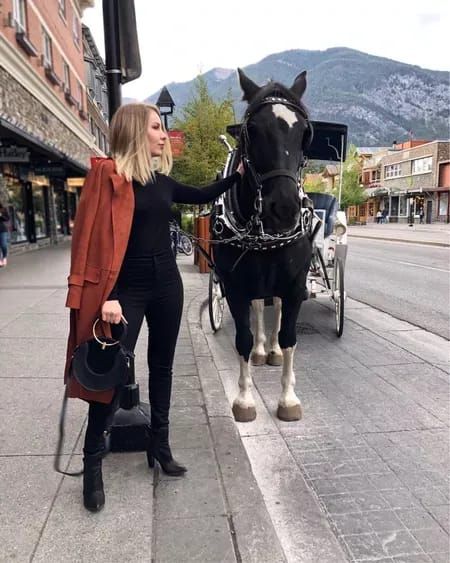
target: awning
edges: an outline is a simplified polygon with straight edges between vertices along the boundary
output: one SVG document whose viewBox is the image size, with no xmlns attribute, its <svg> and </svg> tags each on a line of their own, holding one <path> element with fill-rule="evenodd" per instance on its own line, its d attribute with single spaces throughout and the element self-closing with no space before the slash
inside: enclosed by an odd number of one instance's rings
<svg viewBox="0 0 450 563">
<path fill-rule="evenodd" d="M 56 148 L 49 145 L 36 137 L 4 119 L 0 118 L 0 138 L 4 139 L 9 138 L 14 141 L 17 141 L 21 145 L 31 149 L 46 159 L 57 162 L 66 168 L 69 176 L 85 176 L 88 171 L 88 167 L 82 163 L 75 160 Z"/>
</svg>

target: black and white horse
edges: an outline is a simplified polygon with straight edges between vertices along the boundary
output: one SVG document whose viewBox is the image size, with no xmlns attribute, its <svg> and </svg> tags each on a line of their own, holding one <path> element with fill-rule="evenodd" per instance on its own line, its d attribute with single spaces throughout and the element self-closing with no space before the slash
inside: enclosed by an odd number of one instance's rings
<svg viewBox="0 0 450 563">
<path fill-rule="evenodd" d="M 240 359 L 239 393 L 233 403 L 233 413 L 237 421 L 251 421 L 256 417 L 249 363 L 260 364 L 267 361 L 273 365 L 282 365 L 282 392 L 278 404 L 277 416 L 282 420 L 291 421 L 301 419 L 301 403 L 294 390 L 295 382 L 293 360 L 296 343 L 296 323 L 302 302 L 306 297 L 306 278 L 310 266 L 312 247 L 309 225 L 303 212 L 299 184 L 301 170 L 305 160 L 304 153 L 311 141 L 312 131 L 307 112 L 301 100 L 306 87 L 306 72 L 301 72 L 289 89 L 276 81 L 260 87 L 239 70 L 240 84 L 248 105 L 240 131 L 239 145 L 234 160 L 234 169 L 241 158 L 244 162 L 245 172 L 241 182 L 230 190 L 224 198 L 224 209 L 217 205 L 213 219 L 213 237 L 219 242 L 213 246 L 217 272 L 224 286 L 227 300 L 236 328 L 236 346 Z M 263 322 L 264 298 L 273 297 L 276 319 L 267 356 Z M 250 307 L 252 303 L 256 314 L 255 339 L 250 328 Z"/>
</svg>

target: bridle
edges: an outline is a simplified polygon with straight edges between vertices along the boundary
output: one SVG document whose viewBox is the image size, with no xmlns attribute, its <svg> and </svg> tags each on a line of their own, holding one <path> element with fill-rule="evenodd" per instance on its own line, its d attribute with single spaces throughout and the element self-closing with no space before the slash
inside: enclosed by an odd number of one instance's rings
<svg viewBox="0 0 450 563">
<path fill-rule="evenodd" d="M 248 124 L 252 117 L 263 107 L 269 105 L 281 104 L 301 114 L 307 123 L 307 129 L 304 134 L 310 139 L 312 135 L 312 128 L 307 115 L 303 107 L 283 97 L 273 96 L 267 96 L 257 104 L 247 110 L 241 128 L 237 152 L 241 155 L 247 179 L 255 190 L 254 211 L 246 225 L 238 224 L 232 212 L 226 210 L 222 199 L 222 204 L 216 207 L 215 219 L 213 223 L 213 231 L 217 238 L 217 242 L 241 248 L 245 250 L 273 250 L 290 244 L 309 233 L 311 225 L 310 213 L 301 213 L 297 225 L 287 232 L 275 234 L 265 233 L 263 223 L 261 219 L 263 208 L 263 198 L 262 191 L 264 183 L 271 178 L 286 177 L 292 180 L 297 189 L 301 186 L 301 177 L 302 171 L 306 164 L 306 159 L 303 155 L 296 171 L 281 168 L 271 170 L 262 174 L 258 172 L 249 155 L 250 138 L 248 131 Z M 224 234 L 231 235 L 226 238 Z"/>
</svg>

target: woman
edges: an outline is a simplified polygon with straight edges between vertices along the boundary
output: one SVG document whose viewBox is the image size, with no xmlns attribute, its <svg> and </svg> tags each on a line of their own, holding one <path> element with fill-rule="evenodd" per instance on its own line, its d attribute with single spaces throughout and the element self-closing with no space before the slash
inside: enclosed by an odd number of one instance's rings
<svg viewBox="0 0 450 563">
<path fill-rule="evenodd" d="M 84 444 L 84 479 L 83 490 L 84 506 L 91 511 L 98 511 L 103 507 L 105 500 L 103 488 L 101 460 L 105 449 L 104 432 L 114 412 L 117 398 L 113 390 L 99 393 L 86 390 L 70 375 L 70 359 L 75 346 L 91 337 L 93 320 L 100 315 L 104 323 L 119 324 L 123 316 L 129 325 L 124 346 L 133 352 L 145 316 L 149 331 L 148 354 L 151 423 L 150 464 L 155 458 L 168 475 L 182 475 L 187 469 L 173 458 L 169 443 L 169 417 L 173 361 L 183 306 L 183 289 L 181 279 L 171 247 L 169 227 L 172 203 L 200 204 L 213 200 L 239 180 L 243 171 L 242 164 L 234 175 L 201 189 L 180 184 L 169 177 L 172 161 L 168 136 L 162 126 L 158 107 L 145 104 L 129 104 L 118 109 L 111 122 L 110 131 L 111 159 L 100 159 L 89 173 L 84 186 L 76 218 L 72 241 L 71 268 L 67 306 L 71 308 L 71 321 L 66 368 L 66 380 L 69 386 L 69 396 L 82 398 L 89 402 L 88 424 Z"/>
<path fill-rule="evenodd" d="M 10 219 L 8 211 L 0 201 L 0 267 L 6 267 L 7 263 L 8 250 L 9 242 L 9 235 L 8 222 Z"/>
</svg>

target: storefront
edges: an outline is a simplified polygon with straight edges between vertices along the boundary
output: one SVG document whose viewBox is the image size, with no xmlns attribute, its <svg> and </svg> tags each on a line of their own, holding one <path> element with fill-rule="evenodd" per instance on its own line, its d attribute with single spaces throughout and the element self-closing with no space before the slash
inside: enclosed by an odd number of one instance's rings
<svg viewBox="0 0 450 563">
<path fill-rule="evenodd" d="M 3 121 L 0 120 L 0 132 L 3 136 L 0 148 L 0 200 L 8 208 L 10 217 L 10 239 L 13 246 L 33 244 L 45 244 L 54 243 L 66 235 L 70 235 L 78 202 L 78 188 L 69 186 L 68 181 L 73 174 L 77 183 L 82 183 L 85 170 L 82 166 L 56 150 L 45 146 L 30 136 L 15 129 L 10 125 L 2 129 Z"/>
</svg>

